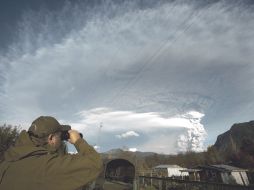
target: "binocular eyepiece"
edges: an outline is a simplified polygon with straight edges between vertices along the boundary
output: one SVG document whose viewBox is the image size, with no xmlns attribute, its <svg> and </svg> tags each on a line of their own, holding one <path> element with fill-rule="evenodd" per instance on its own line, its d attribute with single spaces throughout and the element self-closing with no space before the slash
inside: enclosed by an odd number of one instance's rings
<svg viewBox="0 0 254 190">
<path fill-rule="evenodd" d="M 68 131 L 62 131 L 61 136 L 61 140 L 69 141 L 67 140 L 70 139 L 70 135 L 69 135 Z M 83 134 L 81 133 L 79 133 L 80 137 L 83 138 Z"/>
</svg>

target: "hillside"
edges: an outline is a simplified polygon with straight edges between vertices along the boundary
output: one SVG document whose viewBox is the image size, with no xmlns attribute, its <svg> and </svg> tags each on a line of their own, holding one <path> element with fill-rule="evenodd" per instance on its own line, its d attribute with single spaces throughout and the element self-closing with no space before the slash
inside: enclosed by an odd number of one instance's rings
<svg viewBox="0 0 254 190">
<path fill-rule="evenodd" d="M 254 121 L 249 121 L 251 122 L 240 123 L 234 124 L 229 130 L 222 134 L 218 136 L 214 146 L 218 151 L 223 152 L 237 152 L 241 150 L 245 145 L 244 144 L 248 142 L 250 143 L 254 143 Z"/>
<path fill-rule="evenodd" d="M 228 161 L 233 163 L 238 166 L 249 168 L 254 168 L 254 121 L 249 121 L 251 122 L 240 123 L 234 124 L 229 130 L 222 134 L 218 136 L 218 137 L 213 147 L 222 155 L 224 156 L 225 160 L 229 160 Z"/>
</svg>

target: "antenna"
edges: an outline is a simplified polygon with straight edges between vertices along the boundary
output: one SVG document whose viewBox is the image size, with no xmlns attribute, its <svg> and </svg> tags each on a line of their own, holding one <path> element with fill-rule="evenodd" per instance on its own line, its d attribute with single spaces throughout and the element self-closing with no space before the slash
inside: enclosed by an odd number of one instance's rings
<svg viewBox="0 0 254 190">
<path fill-rule="evenodd" d="M 97 139 L 97 144 L 98 150 L 100 148 L 99 144 L 101 143 L 99 142 L 100 140 L 100 136 L 101 130 L 103 126 L 103 124 L 104 123 L 100 122 L 99 127 Z"/>
</svg>

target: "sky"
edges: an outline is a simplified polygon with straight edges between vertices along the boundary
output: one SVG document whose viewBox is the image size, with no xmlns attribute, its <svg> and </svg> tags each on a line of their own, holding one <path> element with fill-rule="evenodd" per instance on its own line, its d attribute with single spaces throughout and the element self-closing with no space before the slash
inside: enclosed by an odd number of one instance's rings
<svg viewBox="0 0 254 190">
<path fill-rule="evenodd" d="M 6 123 L 19 126 L 23 129 L 28 129 L 32 121 L 41 115 L 55 116 L 62 124 L 71 124 L 73 128 L 83 133 L 86 140 L 101 152 L 116 148 L 170 154 L 187 151 L 203 151 L 210 145 L 214 144 L 218 135 L 228 130 L 233 124 L 253 120 L 254 108 L 253 94 L 254 54 L 254 6 L 251 0 L 208 0 L 204 1 L 194 0 L 135 0 L 131 1 L 103 0 L 90 1 L 68 0 L 63 1 L 55 0 L 38 1 L 31 0 L 9 1 L 2 0 L 0 8 L 0 124 Z"/>
</svg>

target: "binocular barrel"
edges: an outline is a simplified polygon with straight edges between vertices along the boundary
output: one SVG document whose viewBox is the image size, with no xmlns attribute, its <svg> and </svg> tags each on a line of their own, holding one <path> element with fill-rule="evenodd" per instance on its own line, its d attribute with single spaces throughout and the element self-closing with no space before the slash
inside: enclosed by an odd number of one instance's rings
<svg viewBox="0 0 254 190">
<path fill-rule="evenodd" d="M 69 135 L 68 131 L 63 131 L 61 134 L 61 140 L 63 140 L 68 141 L 66 140 L 70 139 L 70 135 Z M 83 138 L 83 134 L 81 133 L 79 133 L 80 137 Z"/>
</svg>

